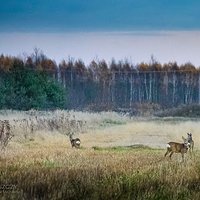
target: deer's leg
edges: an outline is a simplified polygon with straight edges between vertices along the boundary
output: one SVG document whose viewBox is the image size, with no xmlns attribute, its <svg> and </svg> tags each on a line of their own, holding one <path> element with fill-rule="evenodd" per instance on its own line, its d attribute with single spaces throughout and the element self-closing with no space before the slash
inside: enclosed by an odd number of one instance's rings
<svg viewBox="0 0 200 200">
<path fill-rule="evenodd" d="M 164 156 L 166 157 L 170 152 L 170 151 L 167 147 L 167 151 Z"/>
<path fill-rule="evenodd" d="M 171 158 L 174 152 L 172 151 L 169 156 L 171 160 Z"/>
<path fill-rule="evenodd" d="M 193 141 L 191 147 L 193 153 L 194 143 Z"/>
<path fill-rule="evenodd" d="M 182 153 L 182 163 L 184 160 L 184 153 L 182 151 L 181 155 Z"/>
<path fill-rule="evenodd" d="M 193 152 L 192 146 L 192 144 L 189 148 L 189 152 L 191 156 L 192 154 L 192 150 Z"/>
<path fill-rule="evenodd" d="M 166 157 L 169 152 L 168 149 L 164 156 Z"/>
</svg>

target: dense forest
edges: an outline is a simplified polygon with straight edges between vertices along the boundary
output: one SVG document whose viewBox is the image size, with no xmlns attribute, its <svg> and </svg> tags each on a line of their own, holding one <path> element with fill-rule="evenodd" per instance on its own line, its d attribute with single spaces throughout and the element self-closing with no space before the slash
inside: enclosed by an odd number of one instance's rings
<svg viewBox="0 0 200 200">
<path fill-rule="evenodd" d="M 141 105 L 149 105 L 157 107 L 168 108 L 175 107 L 179 105 L 185 105 L 200 104 L 200 69 L 194 66 L 190 62 L 179 66 L 176 62 L 170 62 L 165 64 L 161 64 L 152 57 L 149 63 L 141 63 L 134 65 L 126 60 L 117 62 L 113 59 L 108 63 L 103 60 L 98 61 L 94 60 L 86 66 L 82 60 L 75 60 L 68 58 L 57 65 L 56 62 L 48 58 L 39 50 L 35 49 L 33 54 L 24 58 L 15 57 L 0 55 L 0 98 L 0 108 L 28 109 L 33 108 L 43 109 L 58 108 L 66 108 L 82 110 L 82 109 L 93 110 L 134 110 L 135 107 Z"/>
</svg>

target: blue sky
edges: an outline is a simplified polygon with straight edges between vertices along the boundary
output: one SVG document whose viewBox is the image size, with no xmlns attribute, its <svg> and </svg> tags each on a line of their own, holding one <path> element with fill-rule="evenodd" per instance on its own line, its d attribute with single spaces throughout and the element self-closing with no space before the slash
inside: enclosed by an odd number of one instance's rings
<svg viewBox="0 0 200 200">
<path fill-rule="evenodd" d="M 7 32 L 17 31 L 22 32 L 42 32 L 81 31 L 101 31 L 140 30 L 196 30 L 200 29 L 200 0 L 0 0 L 0 31 Z"/>
</svg>

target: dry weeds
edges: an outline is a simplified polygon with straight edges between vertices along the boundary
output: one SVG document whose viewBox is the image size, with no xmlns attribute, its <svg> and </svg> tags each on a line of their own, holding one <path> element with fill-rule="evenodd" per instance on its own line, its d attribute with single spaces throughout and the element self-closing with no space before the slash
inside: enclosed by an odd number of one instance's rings
<svg viewBox="0 0 200 200">
<path fill-rule="evenodd" d="M 200 127 L 198 120 L 191 120 L 170 118 L 160 119 L 135 119 L 113 113 L 90 113 L 58 111 L 50 113 L 32 111 L 32 113 L 14 113 L 8 120 L 18 120 L 38 116 L 43 119 L 47 120 L 51 119 L 61 119 L 63 115 L 72 121 L 73 119 L 86 121 L 87 126 L 80 132 L 76 132 L 82 142 L 82 149 L 72 149 L 67 135 L 59 129 L 42 128 L 35 131 L 27 133 L 19 127 L 15 127 L 16 135 L 7 147 L 5 151 L 1 152 L 0 161 L 0 170 L 1 174 L 0 179 L 1 188 L 0 193 L 1 199 L 200 199 L 200 155 L 198 150 L 199 142 L 198 131 Z M 177 154 L 173 156 L 171 162 L 168 158 L 164 158 L 165 148 L 165 144 L 171 140 L 181 142 L 182 135 L 186 135 L 187 132 L 192 132 L 195 143 L 195 152 L 186 156 L 185 162 L 180 162 L 181 156 Z M 28 135 L 24 140 L 24 133 Z"/>
</svg>

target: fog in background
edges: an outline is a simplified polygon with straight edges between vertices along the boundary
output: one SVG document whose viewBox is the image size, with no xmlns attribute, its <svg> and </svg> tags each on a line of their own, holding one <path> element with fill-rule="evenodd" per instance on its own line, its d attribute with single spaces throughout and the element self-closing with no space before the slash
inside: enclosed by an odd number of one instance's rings
<svg viewBox="0 0 200 200">
<path fill-rule="evenodd" d="M 189 61 L 197 67 L 200 67 L 200 31 L 155 31 L 143 32 L 137 31 L 135 32 L 83 32 L 51 33 L 0 33 L 0 52 L 5 55 L 22 56 L 30 55 L 35 47 L 41 49 L 45 55 L 59 63 L 64 59 L 68 60 L 69 57 L 76 59 L 81 59 L 87 66 L 93 59 L 97 61 L 103 59 L 109 62 L 114 58 L 117 61 L 126 59 L 134 64 L 142 62 L 150 62 L 151 56 L 153 56 L 158 62 L 163 63 L 173 62 L 175 61 L 179 64 L 183 64 Z"/>
</svg>

